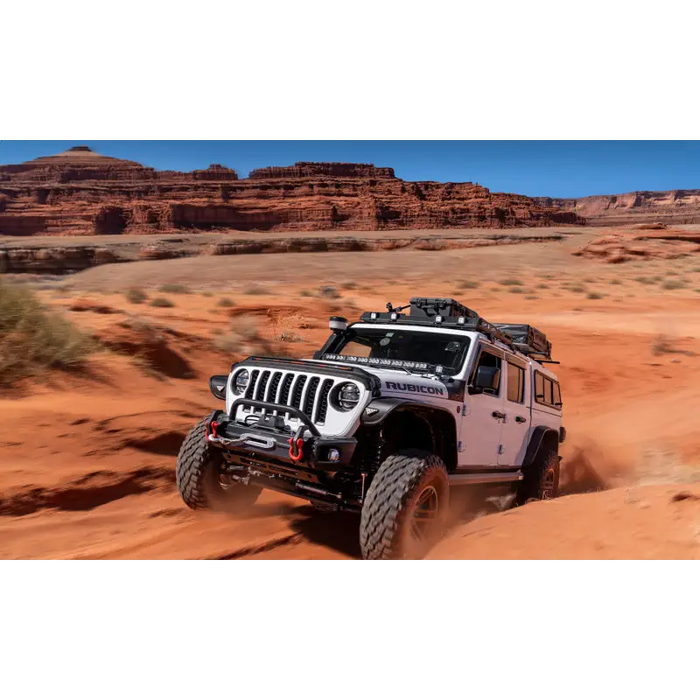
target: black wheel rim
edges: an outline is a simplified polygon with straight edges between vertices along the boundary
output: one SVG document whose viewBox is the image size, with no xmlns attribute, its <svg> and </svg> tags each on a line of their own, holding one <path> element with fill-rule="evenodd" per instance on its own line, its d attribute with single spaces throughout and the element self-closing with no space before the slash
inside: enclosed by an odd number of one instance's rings
<svg viewBox="0 0 700 700">
<path fill-rule="evenodd" d="M 424 488 L 418 496 L 412 516 L 411 527 L 411 533 L 412 539 L 418 543 L 424 542 L 430 534 L 437 519 L 439 511 L 439 496 L 435 486 L 429 485 Z"/>
</svg>

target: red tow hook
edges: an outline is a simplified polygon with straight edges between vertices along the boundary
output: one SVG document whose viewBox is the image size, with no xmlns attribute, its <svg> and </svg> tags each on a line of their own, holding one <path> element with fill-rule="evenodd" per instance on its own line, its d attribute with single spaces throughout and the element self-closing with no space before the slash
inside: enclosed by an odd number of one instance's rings
<svg viewBox="0 0 700 700">
<path fill-rule="evenodd" d="M 298 462 L 303 459 L 303 449 L 305 441 L 301 435 L 303 431 L 303 427 L 300 427 L 297 431 L 294 437 L 289 439 L 288 442 L 290 444 L 289 455 L 293 461 Z"/>
<path fill-rule="evenodd" d="M 210 425 L 211 435 L 212 437 L 216 438 L 217 436 L 217 431 L 218 425 L 219 425 L 217 421 L 212 421 Z"/>
</svg>

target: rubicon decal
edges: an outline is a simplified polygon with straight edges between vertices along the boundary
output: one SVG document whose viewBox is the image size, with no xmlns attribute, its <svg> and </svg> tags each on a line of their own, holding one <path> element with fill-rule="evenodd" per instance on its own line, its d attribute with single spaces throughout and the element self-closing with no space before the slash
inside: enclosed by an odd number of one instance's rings
<svg viewBox="0 0 700 700">
<path fill-rule="evenodd" d="M 401 391 L 426 394 L 437 395 L 443 396 L 445 394 L 445 390 L 441 387 L 437 386 L 428 386 L 397 382 L 391 382 L 389 381 L 384 383 L 387 390 Z"/>
</svg>

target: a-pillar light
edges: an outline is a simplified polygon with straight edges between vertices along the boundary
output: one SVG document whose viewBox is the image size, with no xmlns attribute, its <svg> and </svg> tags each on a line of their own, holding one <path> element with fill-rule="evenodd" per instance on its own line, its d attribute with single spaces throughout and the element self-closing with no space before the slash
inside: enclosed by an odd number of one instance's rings
<svg viewBox="0 0 700 700">
<path fill-rule="evenodd" d="M 336 333 L 340 333 L 346 330 L 348 326 L 348 322 L 346 318 L 338 316 L 332 316 L 329 320 L 329 327 L 332 332 Z"/>
</svg>

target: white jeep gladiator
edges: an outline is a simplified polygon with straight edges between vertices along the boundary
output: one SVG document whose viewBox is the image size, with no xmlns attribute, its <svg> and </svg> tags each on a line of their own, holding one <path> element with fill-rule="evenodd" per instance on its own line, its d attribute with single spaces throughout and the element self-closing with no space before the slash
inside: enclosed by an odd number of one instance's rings
<svg viewBox="0 0 700 700">
<path fill-rule="evenodd" d="M 225 401 L 225 410 L 215 410 L 192 429 L 181 447 L 177 464 L 177 485 L 184 501 L 190 508 L 243 508 L 252 505 L 264 487 L 306 499 L 321 509 L 360 511 L 360 545 L 364 559 L 385 559 L 422 556 L 442 532 L 452 486 L 488 484 L 511 493 L 516 503 L 554 497 L 559 487 L 559 445 L 564 439 L 561 393 L 556 375 L 543 365 L 551 362 L 551 344 L 538 329 L 522 324 L 492 324 L 453 299 L 413 298 L 407 306 L 362 314 L 360 322 L 350 324 L 342 317 L 330 318 L 331 336 L 311 360 L 250 357 L 233 365 L 229 374 L 210 378 L 212 395 Z"/>
</svg>

